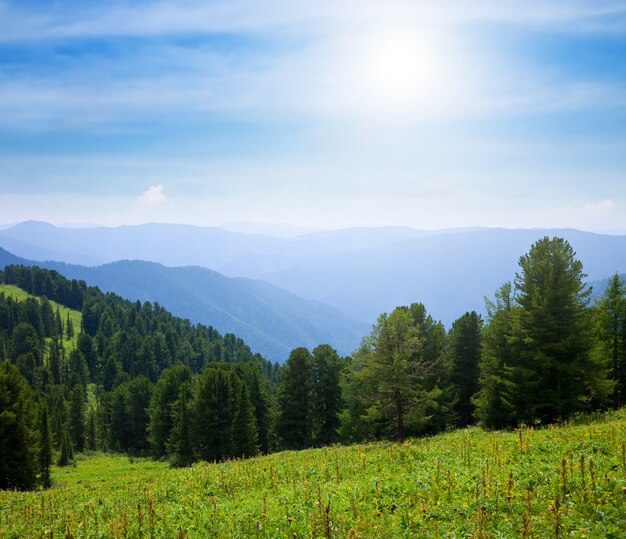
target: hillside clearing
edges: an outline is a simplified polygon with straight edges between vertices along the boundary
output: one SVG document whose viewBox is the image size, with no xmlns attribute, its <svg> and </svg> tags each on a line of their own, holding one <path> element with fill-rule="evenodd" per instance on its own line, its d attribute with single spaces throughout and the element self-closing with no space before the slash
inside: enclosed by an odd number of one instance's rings
<svg viewBox="0 0 626 539">
<path fill-rule="evenodd" d="M 389 442 L 281 453 L 252 459 L 214 464 L 199 463 L 188 469 L 171 469 L 164 463 L 118 456 L 81 456 L 76 468 L 53 468 L 53 488 L 45 492 L 0 492 L 0 537 L 51 537 L 71 533 L 70 537 L 433 537 L 622 537 L 626 526 L 626 410 L 622 410 L 581 424 L 491 433 L 473 428 L 398 444 Z"/>
</svg>

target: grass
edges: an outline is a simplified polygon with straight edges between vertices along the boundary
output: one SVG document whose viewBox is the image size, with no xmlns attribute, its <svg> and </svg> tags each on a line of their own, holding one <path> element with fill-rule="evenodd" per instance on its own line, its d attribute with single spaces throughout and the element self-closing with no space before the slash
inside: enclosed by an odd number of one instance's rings
<svg viewBox="0 0 626 539">
<path fill-rule="evenodd" d="M 75 348 L 78 336 L 80 333 L 82 325 L 82 313 L 50 300 L 49 301 L 55 313 L 58 307 L 64 327 L 67 322 L 68 313 L 74 330 L 74 336 L 70 339 L 64 336 L 63 343 L 68 350 Z M 8 297 L 13 297 L 17 302 L 24 301 L 29 298 L 33 298 L 39 301 L 42 299 L 32 295 L 18 287 L 13 285 L 4 284 L 0 284 L 0 293 L 4 293 Z M 51 339 L 47 339 L 48 343 Z"/>
<path fill-rule="evenodd" d="M 165 463 L 107 455 L 81 456 L 76 468 L 53 469 L 53 488 L 32 493 L 0 492 L 0 537 L 131 537 L 218 537 L 464 537 L 487 538 L 532 537 L 623 537 L 626 529 L 626 410 L 604 416 L 586 419 L 579 424 L 490 433 L 473 428 L 398 444 L 388 442 L 280 453 L 259 458 L 215 464 L 199 463 L 188 469 L 169 469 Z"/>
</svg>

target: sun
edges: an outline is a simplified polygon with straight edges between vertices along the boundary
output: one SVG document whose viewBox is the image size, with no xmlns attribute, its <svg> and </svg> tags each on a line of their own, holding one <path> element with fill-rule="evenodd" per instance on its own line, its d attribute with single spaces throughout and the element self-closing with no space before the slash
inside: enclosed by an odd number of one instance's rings
<svg viewBox="0 0 626 539">
<path fill-rule="evenodd" d="M 438 88 L 441 83 L 441 69 L 434 40 L 426 34 L 404 29 L 390 29 L 369 36 L 364 40 L 357 83 L 359 87 L 359 92 L 374 106 L 389 109 L 401 110 L 427 106 L 429 102 L 436 98 Z"/>
</svg>

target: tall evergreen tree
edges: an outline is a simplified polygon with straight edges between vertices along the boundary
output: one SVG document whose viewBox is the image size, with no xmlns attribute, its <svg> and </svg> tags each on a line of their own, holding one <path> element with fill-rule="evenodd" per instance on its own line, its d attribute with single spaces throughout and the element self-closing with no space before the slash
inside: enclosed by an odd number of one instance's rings
<svg viewBox="0 0 626 539">
<path fill-rule="evenodd" d="M 312 363 L 311 412 L 312 441 L 314 445 L 322 446 L 331 444 L 337 440 L 337 430 L 339 426 L 339 415 L 342 403 L 340 383 L 341 361 L 336 351 L 328 344 L 317 346 L 312 352 Z"/>
<path fill-rule="evenodd" d="M 0 489 L 11 489 L 26 490 L 33 487 L 35 482 L 34 447 L 31 430 L 30 417 L 30 410 L 32 403 L 31 391 L 27 381 L 19 372 L 17 368 L 8 361 L 2 361 L 0 367 Z"/>
<path fill-rule="evenodd" d="M 38 427 L 39 437 L 39 441 L 37 451 L 37 460 L 39 476 L 39 481 L 44 488 L 49 488 L 51 485 L 50 468 L 52 463 L 52 438 L 47 404 L 43 402 L 40 407 Z"/>
<path fill-rule="evenodd" d="M 67 314 L 66 325 L 66 336 L 68 340 L 71 340 L 74 336 L 74 330 L 72 320 L 71 321 L 69 310 Z"/>
<path fill-rule="evenodd" d="M 250 400 L 254 409 L 255 419 L 258 431 L 258 444 L 260 452 L 265 454 L 269 452 L 273 445 L 273 437 L 272 422 L 275 405 L 274 401 L 269 389 L 267 379 L 262 374 L 258 365 L 251 362 L 236 365 L 237 371 L 248 388 L 250 396 Z"/>
<path fill-rule="evenodd" d="M 564 239 L 544 237 L 533 244 L 528 254 L 521 256 L 519 263 L 521 272 L 516 274 L 515 287 L 520 310 L 518 321 L 514 329 L 514 337 L 518 351 L 511 367 L 512 382 L 510 398 L 517 421 L 531 421 L 536 419 L 550 423 L 583 408 L 583 399 L 588 393 L 587 378 L 595 373 L 590 358 L 590 335 L 589 318 L 586 311 L 589 299 L 590 291 L 583 282 L 584 274 L 581 262 L 575 258 L 575 254 L 570 244 Z"/>
<path fill-rule="evenodd" d="M 191 431 L 190 414 L 188 398 L 188 387 L 190 382 L 186 382 L 181 385 L 178 398 L 173 404 L 173 419 L 174 423 L 169 436 L 166 446 L 166 450 L 169 455 L 171 467 L 182 467 L 191 465 L 195 459 L 191 436 Z"/>
<path fill-rule="evenodd" d="M 614 408 L 626 404 L 626 285 L 616 273 L 610 280 L 598 305 L 595 312 L 595 351 L 600 362 L 605 357 L 609 362 L 610 378 L 613 383 L 611 402 Z"/>
<path fill-rule="evenodd" d="M 278 390 L 279 394 L 278 398 L 279 408 L 277 431 L 282 441 L 283 447 L 287 449 L 301 449 L 307 447 L 311 441 L 311 389 L 312 384 L 311 359 L 310 352 L 306 348 L 300 347 L 292 350 L 283 368 Z"/>
<path fill-rule="evenodd" d="M 371 334 L 365 341 L 355 357 L 361 368 L 359 375 L 364 384 L 363 389 L 368 408 L 367 413 L 375 421 L 382 421 L 391 431 L 397 440 L 403 440 L 408 430 L 417 426 L 425 420 L 425 411 L 426 401 L 423 387 L 421 383 L 424 372 L 423 366 L 416 359 L 420 343 L 419 332 L 409 309 L 405 307 L 398 307 L 390 314 L 381 315 Z"/>
<path fill-rule="evenodd" d="M 77 452 L 82 452 L 84 449 L 85 435 L 85 391 L 83 385 L 77 384 L 71 392 L 69 422 L 70 433 L 73 445 Z"/>
<path fill-rule="evenodd" d="M 458 418 L 458 424 L 462 427 L 472 424 L 474 407 L 472 401 L 479 389 L 479 364 L 481 356 L 481 340 L 482 320 L 476 311 L 466 313 L 453 322 L 448 338 L 448 351 L 452 367 L 451 380 L 455 387 L 456 397 L 454 405 L 454 411 Z"/>
<path fill-rule="evenodd" d="M 235 409 L 231 370 L 225 363 L 208 364 L 198 378 L 194 388 L 194 393 L 191 408 L 192 444 L 200 459 L 207 461 L 220 461 L 233 456 L 233 420 Z"/>
<path fill-rule="evenodd" d="M 126 399 L 125 406 L 127 441 L 127 445 L 125 449 L 130 453 L 136 455 L 146 455 L 149 449 L 148 432 L 149 417 L 148 412 L 152 391 L 152 385 L 146 376 L 141 375 L 124 384 L 126 389 L 125 394 Z"/>
<path fill-rule="evenodd" d="M 487 428 L 500 428 L 513 422 L 513 411 L 510 402 L 506 399 L 510 386 L 508 379 L 508 373 L 514 357 L 513 343 L 513 333 L 515 322 L 515 318 L 519 310 L 515 305 L 511 283 L 507 281 L 496 293 L 493 301 L 486 299 L 487 317 L 488 322 L 483 331 L 483 342 L 482 353 L 479 365 L 479 391 L 473 401 L 475 406 L 474 417 Z"/>
<path fill-rule="evenodd" d="M 72 443 L 71 438 L 69 433 L 66 429 L 63 433 L 57 463 L 58 466 L 66 466 L 70 464 L 74 459 L 74 455 Z"/>
<path fill-rule="evenodd" d="M 236 457 L 251 457 L 257 455 L 259 451 L 258 442 L 258 432 L 255 415 L 255 411 L 250 399 L 250 394 L 245 383 L 236 377 L 234 385 L 236 408 L 233 420 L 233 455 Z"/>
<path fill-rule="evenodd" d="M 148 431 L 153 454 L 159 458 L 165 456 L 167 452 L 167 445 L 172 430 L 175 424 L 175 420 L 173 412 L 176 402 L 180 395 L 182 385 L 188 383 L 192 375 L 190 367 L 177 365 L 163 371 L 154 387 L 149 407 L 149 420 Z"/>
</svg>

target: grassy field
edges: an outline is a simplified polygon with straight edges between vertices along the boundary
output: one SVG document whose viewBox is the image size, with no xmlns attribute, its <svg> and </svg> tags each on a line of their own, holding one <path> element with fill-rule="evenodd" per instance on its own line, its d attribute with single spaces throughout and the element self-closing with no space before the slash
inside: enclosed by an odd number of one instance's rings
<svg viewBox="0 0 626 539">
<path fill-rule="evenodd" d="M 74 348 L 82 326 L 82 313 L 64 306 L 53 301 L 49 300 L 53 310 L 55 313 L 58 306 L 60 314 L 64 327 L 68 317 L 68 313 L 74 329 L 74 336 L 71 340 L 64 337 L 64 346 L 70 350 Z M 0 284 L 0 293 L 4 293 L 8 297 L 12 297 L 17 301 L 23 301 L 28 298 L 33 298 L 39 300 L 41 299 L 31 295 L 15 285 Z"/>
<path fill-rule="evenodd" d="M 107 455 L 81 456 L 75 468 L 53 469 L 53 489 L 29 493 L 0 492 L 0 537 L 190 537 L 461 537 L 494 538 L 523 537 L 626 537 L 626 414 L 624 410 L 576 425 L 491 433 L 472 428 L 425 439 L 410 440 L 403 444 L 381 443 L 281 453 L 254 459 L 213 464 L 201 463 L 187 469 L 169 469 L 165 463 Z"/>
</svg>

